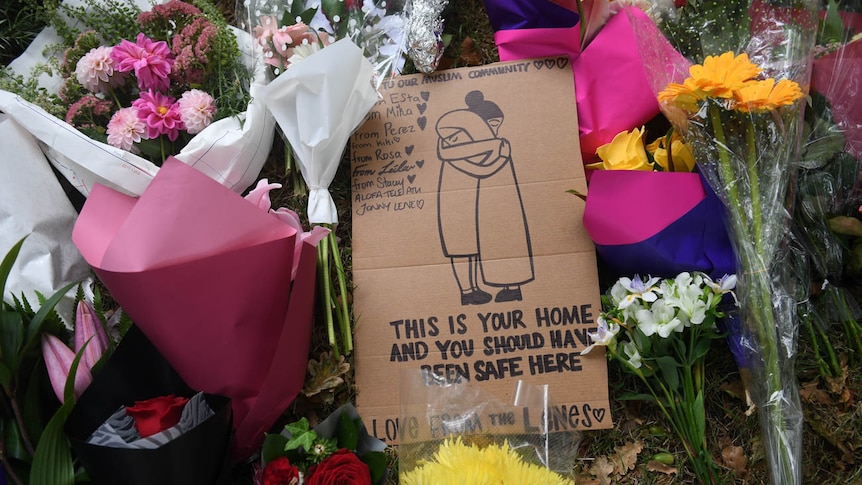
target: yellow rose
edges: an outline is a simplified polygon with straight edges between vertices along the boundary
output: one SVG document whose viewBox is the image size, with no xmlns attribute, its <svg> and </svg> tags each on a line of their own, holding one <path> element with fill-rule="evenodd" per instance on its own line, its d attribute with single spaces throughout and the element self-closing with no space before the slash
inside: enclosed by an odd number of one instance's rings
<svg viewBox="0 0 862 485">
<path fill-rule="evenodd" d="M 671 154 L 673 161 L 673 166 L 671 169 L 668 159 L 668 152 L 664 145 L 665 137 L 657 139 L 646 148 L 652 153 L 655 160 L 665 171 L 690 172 L 694 170 L 695 166 L 695 162 L 690 145 L 684 142 L 678 132 L 674 131 L 671 143 Z"/>
<path fill-rule="evenodd" d="M 637 170 L 652 171 L 644 146 L 643 137 L 645 129 L 641 128 L 636 128 L 630 132 L 622 132 L 616 135 L 610 143 L 598 147 L 597 154 L 603 161 L 587 165 L 587 168 L 611 170 Z"/>
</svg>

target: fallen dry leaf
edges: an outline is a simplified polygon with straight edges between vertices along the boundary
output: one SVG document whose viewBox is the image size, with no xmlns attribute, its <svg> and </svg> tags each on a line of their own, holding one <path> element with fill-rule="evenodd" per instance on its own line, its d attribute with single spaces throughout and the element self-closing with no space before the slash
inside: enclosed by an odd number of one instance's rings
<svg viewBox="0 0 862 485">
<path fill-rule="evenodd" d="M 589 469 L 589 473 L 604 483 L 608 483 L 610 475 L 614 472 L 615 467 L 605 456 L 601 456 L 596 458 L 593 464 Z"/>
<path fill-rule="evenodd" d="M 615 462 L 617 474 L 624 475 L 636 466 L 638 455 L 643 449 L 643 442 L 639 441 L 633 442 L 628 442 L 621 446 L 616 447 L 617 456 L 613 461 Z"/>
<path fill-rule="evenodd" d="M 742 447 L 738 446 L 727 446 L 722 449 L 722 461 L 725 466 L 733 470 L 736 477 L 739 478 L 746 478 L 749 472 L 747 468 L 747 458 Z"/>
<path fill-rule="evenodd" d="M 830 405 L 834 402 L 830 395 L 825 390 L 818 388 L 818 381 L 812 381 L 802 385 L 799 391 L 800 397 L 804 400 L 810 402 L 816 402 L 825 405 Z"/>
<path fill-rule="evenodd" d="M 829 391 L 835 394 L 841 394 L 846 388 L 846 382 L 848 374 L 848 370 L 847 366 L 843 366 L 841 371 L 841 375 L 834 377 L 824 377 L 827 384 Z"/>
<path fill-rule="evenodd" d="M 656 460 L 650 460 L 647 464 L 647 470 L 650 471 L 663 473 L 669 475 L 678 473 L 678 469 L 673 466 L 664 464 Z"/>
</svg>

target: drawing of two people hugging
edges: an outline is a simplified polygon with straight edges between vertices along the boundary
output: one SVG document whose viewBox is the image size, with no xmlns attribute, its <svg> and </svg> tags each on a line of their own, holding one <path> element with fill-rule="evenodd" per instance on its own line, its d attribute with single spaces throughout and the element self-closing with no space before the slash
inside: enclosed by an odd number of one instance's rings
<svg viewBox="0 0 862 485">
<path fill-rule="evenodd" d="M 531 242 L 525 213 L 512 160 L 512 150 L 509 141 L 498 135 L 505 115 L 496 103 L 486 100 L 481 91 L 470 91 L 465 98 L 466 109 L 456 109 L 442 115 L 435 126 L 438 137 L 437 152 L 441 165 L 438 189 L 438 225 L 443 253 L 449 258 L 460 293 L 461 305 L 481 305 L 491 301 L 500 302 L 521 301 L 523 297 L 521 287 L 534 279 Z M 497 291 L 495 297 L 481 288 L 480 282 L 491 291 Z"/>
</svg>

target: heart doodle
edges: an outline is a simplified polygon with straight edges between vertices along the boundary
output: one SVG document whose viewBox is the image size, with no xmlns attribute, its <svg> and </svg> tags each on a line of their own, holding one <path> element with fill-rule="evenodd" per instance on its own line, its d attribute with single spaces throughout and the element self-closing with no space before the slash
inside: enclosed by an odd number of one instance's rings
<svg viewBox="0 0 862 485">
<path fill-rule="evenodd" d="M 562 69 L 568 66 L 569 60 L 568 58 L 559 58 L 556 60 L 557 68 Z"/>
<path fill-rule="evenodd" d="M 408 156 L 412 154 L 414 147 L 414 145 L 409 145 L 405 147 L 405 151 Z"/>
<path fill-rule="evenodd" d="M 424 113 L 427 107 L 427 103 L 418 103 L 417 106 L 420 115 Z"/>
<path fill-rule="evenodd" d="M 422 209 L 424 206 L 424 199 L 420 199 L 416 201 L 416 204 L 419 209 Z"/>
<path fill-rule="evenodd" d="M 419 160 L 415 162 L 418 167 L 421 168 L 422 168 L 424 164 L 424 160 Z"/>
<path fill-rule="evenodd" d="M 426 91 L 422 91 L 421 93 L 420 91 L 420 95 L 424 101 L 428 101 L 430 96 L 430 92 Z"/>
<path fill-rule="evenodd" d="M 408 181 L 412 184 L 414 181 L 416 177 L 415 175 L 408 175 L 407 177 Z"/>
<path fill-rule="evenodd" d="M 417 119 L 417 123 L 421 130 L 425 131 L 424 130 L 426 126 L 427 121 L 426 117 L 422 116 Z"/>
<path fill-rule="evenodd" d="M 605 416 L 605 409 L 603 408 L 595 408 L 593 409 L 592 410 L 592 414 L 595 420 L 600 423 L 602 422 Z"/>
<path fill-rule="evenodd" d="M 543 66 L 543 62 L 540 60 L 536 60 L 534 61 L 533 62 L 534 67 L 535 66 L 537 70 L 540 70 Z"/>
<path fill-rule="evenodd" d="M 552 69 L 555 65 L 555 60 L 553 59 L 546 59 L 544 62 L 545 67 L 549 68 L 547 69 Z"/>
</svg>

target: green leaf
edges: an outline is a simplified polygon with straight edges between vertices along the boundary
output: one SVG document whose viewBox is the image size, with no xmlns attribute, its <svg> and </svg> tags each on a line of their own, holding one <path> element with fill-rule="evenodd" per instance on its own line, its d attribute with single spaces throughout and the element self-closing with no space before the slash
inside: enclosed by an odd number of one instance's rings
<svg viewBox="0 0 862 485">
<path fill-rule="evenodd" d="M 0 300 L 1 302 L 5 293 L 5 286 L 9 275 L 16 259 L 24 242 L 28 236 L 25 236 L 17 242 L 8 252 L 0 264 Z M 3 304 L 0 304 L 0 317 L 2 317 Z"/>
<path fill-rule="evenodd" d="M 333 24 L 338 23 L 333 20 L 337 16 L 340 20 L 344 20 L 344 14 L 345 2 L 342 0 L 322 0 L 321 5 L 323 12 L 326 16 Z"/>
<path fill-rule="evenodd" d="M 17 371 L 20 360 L 19 355 L 24 339 L 24 323 L 21 313 L 14 311 L 8 311 L 3 313 L 0 322 L 0 357 L 7 366 L 12 378 L 17 375 Z M 9 389 L 5 384 L 4 389 Z"/>
<path fill-rule="evenodd" d="M 840 14 L 838 3 L 834 0 L 830 0 L 827 4 L 825 16 L 820 23 L 817 43 L 823 45 L 840 42 L 844 42 L 845 30 L 843 20 Z"/>
<path fill-rule="evenodd" d="M 692 358 L 696 361 L 706 356 L 710 350 L 711 344 L 711 338 L 701 338 L 696 341 L 693 349 L 692 350 L 693 354 Z"/>
<path fill-rule="evenodd" d="M 10 387 L 12 375 L 7 365 L 0 359 L 0 384 L 7 395 L 10 394 Z"/>
<path fill-rule="evenodd" d="M 4 444 L 6 448 L 5 452 L 7 456 L 23 461 L 29 462 L 32 458 L 25 448 L 17 422 L 12 418 L 3 420 L 2 432 Z"/>
<path fill-rule="evenodd" d="M 339 417 L 337 431 L 337 442 L 338 448 L 345 448 L 352 451 L 355 450 L 358 444 L 359 434 L 359 427 L 360 419 L 355 421 L 344 411 Z"/>
<path fill-rule="evenodd" d="M 662 356 L 654 359 L 660 370 L 662 378 L 667 386 L 673 391 L 676 391 L 680 385 L 679 375 L 677 370 L 678 364 L 675 359 L 669 356 Z"/>
<path fill-rule="evenodd" d="M 283 455 L 284 450 L 288 440 L 287 438 L 280 434 L 270 434 L 268 432 L 265 436 L 262 448 L 262 459 L 265 464 Z"/>
<path fill-rule="evenodd" d="M 378 483 L 384 476 L 386 472 L 386 465 L 387 461 L 386 454 L 380 451 L 372 451 L 366 453 L 359 457 L 362 462 L 368 465 L 372 480 L 372 483 Z"/>
<path fill-rule="evenodd" d="M 317 433 L 313 430 L 309 429 L 309 424 L 307 419 L 303 417 L 303 418 L 296 422 L 287 424 L 285 428 L 291 435 L 284 448 L 285 451 L 301 448 L 307 452 L 309 452 L 314 443 L 317 438 Z"/>
<path fill-rule="evenodd" d="M 48 376 L 43 366 L 33 366 L 33 371 L 29 377 L 24 395 L 24 399 L 22 412 L 24 425 L 35 446 L 44 431 L 44 408 L 40 405 L 41 379 L 42 376 Z"/>
<path fill-rule="evenodd" d="M 65 295 L 65 294 L 78 283 L 71 283 L 59 290 L 42 304 L 39 310 L 30 321 L 27 330 L 27 339 L 20 355 L 23 355 L 33 345 L 39 334 L 46 319 L 53 311 L 54 307 Z"/>
<path fill-rule="evenodd" d="M 695 400 L 692 404 L 692 408 L 691 413 L 695 420 L 694 424 L 695 426 L 696 436 L 701 437 L 705 435 L 706 429 L 706 422 L 703 392 L 699 391 Z"/>
<path fill-rule="evenodd" d="M 45 428 L 35 452 L 29 484 L 34 485 L 74 485 L 75 476 L 70 446 L 63 428 L 66 420 L 73 407 L 73 401 L 67 400 L 65 404 L 59 408 L 49 421 Z"/>
<path fill-rule="evenodd" d="M 77 372 L 80 362 L 85 350 L 94 336 L 87 340 L 81 347 L 81 348 L 76 354 L 70 367 L 69 372 L 64 387 L 64 403 L 74 402 L 74 386 Z"/>
</svg>

